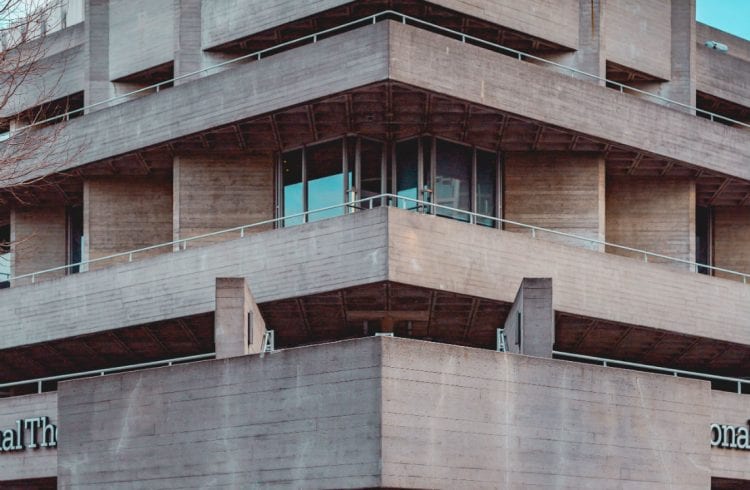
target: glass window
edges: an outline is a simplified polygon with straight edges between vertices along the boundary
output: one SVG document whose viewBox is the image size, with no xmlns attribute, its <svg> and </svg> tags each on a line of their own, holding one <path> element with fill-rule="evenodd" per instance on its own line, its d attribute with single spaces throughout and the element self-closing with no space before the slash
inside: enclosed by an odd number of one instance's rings
<svg viewBox="0 0 750 490">
<path fill-rule="evenodd" d="M 435 203 L 441 205 L 464 210 L 471 210 L 471 181 L 473 152 L 472 148 L 462 145 L 441 140 L 436 141 L 436 169 L 435 194 Z M 463 213 L 437 208 L 436 214 L 461 220 L 469 221 L 469 216 Z"/>
<path fill-rule="evenodd" d="M 287 216 L 304 212 L 302 170 L 302 150 L 296 150 L 283 154 L 281 166 L 283 193 L 283 208 L 282 212 L 283 216 Z M 304 221 L 302 215 L 284 220 L 284 226 L 290 226 L 303 223 Z"/>
<path fill-rule="evenodd" d="M 417 191 L 418 189 L 418 140 L 417 138 L 401 142 L 396 144 L 396 194 L 401 197 L 409 198 L 414 200 L 418 199 Z M 399 208 L 408 209 L 416 209 L 417 205 L 412 201 L 398 199 L 400 200 L 397 204 Z"/>
<path fill-rule="evenodd" d="M 476 176 L 477 180 L 476 189 L 476 213 L 496 217 L 497 190 L 497 154 L 490 152 L 477 150 L 476 157 Z M 476 223 L 486 226 L 494 226 L 495 221 L 485 218 L 478 218 Z"/>
<path fill-rule="evenodd" d="M 72 206 L 67 209 L 68 235 L 68 264 L 76 264 L 81 262 L 82 258 L 83 232 L 83 207 L 79 205 L 77 206 Z M 79 266 L 75 266 L 68 269 L 69 273 L 79 273 Z"/>
<path fill-rule="evenodd" d="M 360 196 L 362 200 L 382 193 L 382 169 L 383 143 L 365 139 L 361 139 L 360 146 L 360 168 L 361 176 L 360 187 L 361 185 Z M 377 200 L 373 202 L 373 207 L 381 205 L 381 200 Z M 367 207 L 370 203 L 363 203 L 362 206 Z"/>
<path fill-rule="evenodd" d="M 307 190 L 308 210 L 313 210 L 344 203 L 344 190 L 342 140 L 332 141 L 307 148 L 306 157 Z M 313 221 L 331 217 L 343 215 L 344 211 L 343 205 L 335 208 L 309 214 L 309 221 Z"/>
<path fill-rule="evenodd" d="M 8 280 L 11 273 L 11 260 L 10 249 L 11 235 L 10 224 L 0 226 L 0 288 L 5 288 L 9 286 Z"/>
</svg>

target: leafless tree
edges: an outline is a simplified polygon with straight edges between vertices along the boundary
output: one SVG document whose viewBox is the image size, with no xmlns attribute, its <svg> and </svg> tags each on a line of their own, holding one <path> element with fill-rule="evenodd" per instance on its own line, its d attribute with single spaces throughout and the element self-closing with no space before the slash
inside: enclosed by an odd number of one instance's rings
<svg viewBox="0 0 750 490">
<path fill-rule="evenodd" d="M 64 114 L 69 111 L 68 98 L 53 100 L 60 75 L 50 77 L 46 59 L 48 46 L 45 40 L 50 33 L 65 27 L 67 10 L 69 0 L 0 0 L 0 192 L 2 201 L 11 199 L 24 204 L 23 189 L 28 186 L 43 185 L 42 179 L 67 162 L 58 160 L 61 153 L 55 144 L 64 124 L 55 124 L 68 119 Z M 0 260 L 7 259 L 10 243 L 0 238 Z M 5 268 L 0 262 L 0 276 Z M 63 73 L 59 68 L 56 73 Z"/>
</svg>

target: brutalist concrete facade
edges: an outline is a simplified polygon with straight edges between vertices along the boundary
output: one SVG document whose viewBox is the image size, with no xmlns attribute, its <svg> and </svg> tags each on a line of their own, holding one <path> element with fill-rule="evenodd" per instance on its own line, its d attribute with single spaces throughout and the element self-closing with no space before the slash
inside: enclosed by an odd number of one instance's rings
<svg viewBox="0 0 750 490">
<path fill-rule="evenodd" d="M 324 0 L 313 2 L 286 0 L 73 0 L 84 20 L 45 36 L 46 64 L 0 112 L 0 155 L 10 155 L 21 138 L 53 138 L 21 162 L 16 178 L 0 183 L 0 270 L 4 275 L 0 300 L 0 488 L 658 488 L 733 489 L 750 487 L 750 254 L 750 42 L 695 22 L 695 0 L 526 0 Z M 24 129 L 35 111 L 52 120 Z"/>
</svg>

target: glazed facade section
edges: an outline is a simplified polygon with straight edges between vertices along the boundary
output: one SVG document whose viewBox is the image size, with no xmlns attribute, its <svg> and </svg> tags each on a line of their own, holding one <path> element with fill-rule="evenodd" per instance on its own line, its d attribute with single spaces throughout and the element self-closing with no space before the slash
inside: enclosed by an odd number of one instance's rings
<svg viewBox="0 0 750 490">
<path fill-rule="evenodd" d="M 750 258 L 744 245 L 750 233 L 750 43 L 695 22 L 694 0 L 517 2 L 480 0 L 268 1 L 203 0 L 161 1 L 84 0 L 79 21 L 46 35 L 49 65 L 38 74 L 39 85 L 60 81 L 45 97 L 29 88 L 0 113 L 0 152 L 22 137 L 55 135 L 53 145 L 21 162 L 23 178 L 2 183 L 0 195 L 0 465 L 3 481 L 27 488 L 237 487 L 396 488 L 743 488 L 750 479 L 743 437 L 750 391 Z M 59 427 L 59 447 L 34 449 L 25 422 Z M 28 128 L 30 113 L 54 106 L 81 111 Z M 734 434 L 734 448 L 713 444 L 712 424 Z M 726 54 L 706 47 L 707 40 L 727 45 Z"/>
</svg>

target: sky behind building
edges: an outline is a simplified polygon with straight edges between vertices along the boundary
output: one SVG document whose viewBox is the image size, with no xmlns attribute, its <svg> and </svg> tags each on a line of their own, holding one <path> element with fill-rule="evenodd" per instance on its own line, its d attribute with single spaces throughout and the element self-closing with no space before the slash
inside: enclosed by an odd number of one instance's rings
<svg viewBox="0 0 750 490">
<path fill-rule="evenodd" d="M 750 0 L 697 0 L 696 5 L 697 12 L 696 17 L 698 21 L 740 37 L 750 40 Z"/>
</svg>

